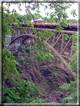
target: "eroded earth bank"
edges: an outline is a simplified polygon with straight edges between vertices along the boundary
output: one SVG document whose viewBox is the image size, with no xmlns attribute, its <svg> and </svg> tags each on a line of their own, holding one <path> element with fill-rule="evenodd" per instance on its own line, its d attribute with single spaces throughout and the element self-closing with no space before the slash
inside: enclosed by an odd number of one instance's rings
<svg viewBox="0 0 80 106">
<path fill-rule="evenodd" d="M 74 74 L 69 70 L 65 68 L 66 69 L 61 68 L 59 64 L 57 64 L 57 59 L 54 55 L 55 58 L 50 61 L 46 59 L 47 60 L 40 60 L 40 56 L 39 58 L 37 50 L 35 46 L 31 46 L 31 45 L 28 41 L 28 43 L 22 45 L 19 49 L 18 53 L 13 53 L 15 57 L 15 58 L 20 65 L 20 68 L 18 65 L 17 68 L 20 74 L 20 78 L 26 80 L 26 81 L 30 81 L 34 83 L 38 88 L 38 90 L 40 90 L 42 95 L 44 96 L 41 96 L 42 99 L 46 99 L 49 102 L 56 103 L 60 103 L 63 99 L 64 98 L 69 95 L 72 93 L 70 92 L 68 92 L 64 93 L 63 90 L 60 89 L 60 86 L 64 84 L 62 83 L 70 83 L 70 81 L 75 81 Z M 40 50 L 41 50 L 45 53 L 46 49 L 45 51 L 44 47 L 41 47 Z M 31 95 L 31 98 L 33 98 L 33 95 Z"/>
</svg>

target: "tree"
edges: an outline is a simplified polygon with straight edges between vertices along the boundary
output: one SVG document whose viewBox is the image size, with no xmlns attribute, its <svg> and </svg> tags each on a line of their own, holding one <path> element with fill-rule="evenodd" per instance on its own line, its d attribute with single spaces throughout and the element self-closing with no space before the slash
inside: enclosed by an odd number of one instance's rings
<svg viewBox="0 0 80 106">
<path fill-rule="evenodd" d="M 72 22 L 77 22 L 77 20 L 75 19 L 68 19 L 68 21 L 74 23 Z"/>
<path fill-rule="evenodd" d="M 42 20 L 42 16 L 39 14 L 36 13 L 33 15 L 35 19 L 37 19 L 41 18 Z"/>
</svg>

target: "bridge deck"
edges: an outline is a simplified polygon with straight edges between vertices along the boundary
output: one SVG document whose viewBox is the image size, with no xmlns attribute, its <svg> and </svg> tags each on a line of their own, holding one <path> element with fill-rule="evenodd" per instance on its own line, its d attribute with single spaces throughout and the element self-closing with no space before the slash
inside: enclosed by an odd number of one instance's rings
<svg viewBox="0 0 80 106">
<path fill-rule="evenodd" d="M 41 29 L 49 31 L 55 32 L 56 30 L 52 28 L 48 29 L 50 28 L 34 28 L 36 27 L 32 28 L 29 27 L 27 28 L 31 30 L 33 29 L 36 30 L 41 30 Z M 72 34 L 73 32 L 73 34 L 78 31 L 72 30 L 63 30 L 59 32 L 63 32 L 67 34 Z M 20 27 L 17 29 L 21 28 L 19 29 L 25 28 L 26 30 L 27 27 Z M 14 28 L 15 28 L 15 26 L 11 26 Z"/>
<path fill-rule="evenodd" d="M 31 23 L 35 26 L 33 27 L 42 28 L 54 29 L 58 26 L 58 22 L 57 24 L 55 23 L 46 23 L 34 22 L 36 23 L 33 22 Z M 77 31 L 78 30 L 77 23 L 73 23 L 75 24 L 69 24 L 65 26 L 67 27 L 63 27 L 63 30 L 70 30 Z M 21 23 L 22 28 L 23 27 L 27 27 L 27 24 L 23 23 Z M 16 26 L 14 25 L 18 23 L 14 23 L 13 25 L 12 23 L 12 26 Z"/>
</svg>

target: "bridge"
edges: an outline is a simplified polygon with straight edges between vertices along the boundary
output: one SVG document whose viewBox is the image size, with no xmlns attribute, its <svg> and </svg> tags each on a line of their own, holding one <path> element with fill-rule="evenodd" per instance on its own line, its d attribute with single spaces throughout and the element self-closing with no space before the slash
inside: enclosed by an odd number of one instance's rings
<svg viewBox="0 0 80 106">
<path fill-rule="evenodd" d="M 50 26 L 49 29 L 47 25 L 46 28 L 44 24 L 43 27 L 43 29 L 46 31 L 51 31 L 53 34 L 54 35 L 50 38 L 49 38 L 43 42 L 45 44 L 49 46 L 50 46 L 51 50 L 53 51 L 57 58 L 58 63 L 60 63 L 60 62 L 67 65 L 69 68 L 69 64 L 67 63 L 70 63 L 69 59 L 71 59 L 71 58 L 75 52 L 74 48 L 73 50 L 74 42 L 74 38 L 71 37 L 77 32 L 77 29 L 74 27 L 71 31 L 71 27 L 67 29 L 67 28 L 59 32 L 55 33 L 56 29 L 55 31 L 55 28 L 52 28 L 56 26 L 51 27 L 53 26 Z M 26 25 L 22 24 L 22 26 L 17 28 L 16 28 L 14 24 L 12 27 L 13 28 L 15 32 L 11 38 L 11 40 L 8 45 L 8 49 L 12 52 L 18 52 L 19 48 L 20 48 L 21 44 L 25 43 L 25 41 L 28 41 L 33 44 L 36 42 L 36 37 L 34 35 L 33 29 L 37 31 L 38 32 L 40 32 L 42 30 L 41 25 L 39 26 L 35 25 L 34 28 L 27 27 Z M 65 41 L 64 37 L 65 39 L 64 34 L 68 34 L 69 38 L 66 40 Z M 72 38 L 72 41 L 71 39 Z"/>
<path fill-rule="evenodd" d="M 28 22 L 31 23 L 35 26 L 33 27 L 42 28 L 54 29 L 60 24 L 56 23 L 44 22 L 43 22 Z M 70 23 L 65 26 L 67 27 L 63 27 L 63 30 L 72 30 L 77 31 L 77 29 L 78 23 Z M 22 28 L 23 27 L 27 27 L 27 24 L 25 23 L 21 23 Z M 14 23 L 14 24 L 11 25 L 14 26 L 18 23 Z"/>
</svg>

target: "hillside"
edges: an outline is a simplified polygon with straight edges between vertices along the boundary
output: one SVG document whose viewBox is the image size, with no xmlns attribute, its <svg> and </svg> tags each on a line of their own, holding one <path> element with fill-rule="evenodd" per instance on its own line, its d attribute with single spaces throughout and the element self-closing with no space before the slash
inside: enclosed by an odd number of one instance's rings
<svg viewBox="0 0 80 106">
<path fill-rule="evenodd" d="M 20 78 L 26 80 L 26 81 L 30 81 L 34 83 L 38 88 L 41 92 L 44 96 L 41 96 L 42 99 L 46 99 L 48 102 L 59 103 L 60 103 L 65 96 L 66 98 L 66 94 L 70 95 L 72 93 L 68 92 L 64 93 L 63 90 L 62 90 L 58 87 L 64 84 L 62 83 L 70 83 L 70 81 L 75 81 L 75 79 L 73 73 L 69 70 L 60 68 L 59 65 L 56 65 L 56 56 L 55 59 L 50 59 L 53 61 L 46 60 L 48 59 L 44 60 L 41 60 L 38 54 L 37 47 L 36 49 L 35 45 L 31 45 L 31 43 L 27 42 L 25 43 L 27 44 L 23 44 L 19 50 L 19 52 L 17 53 L 13 53 L 17 62 L 21 65 L 19 66 L 17 66 L 17 70 L 18 70 L 20 74 Z M 44 46 L 43 46 L 39 49 L 45 53 L 46 49 L 45 51 Z"/>
</svg>

